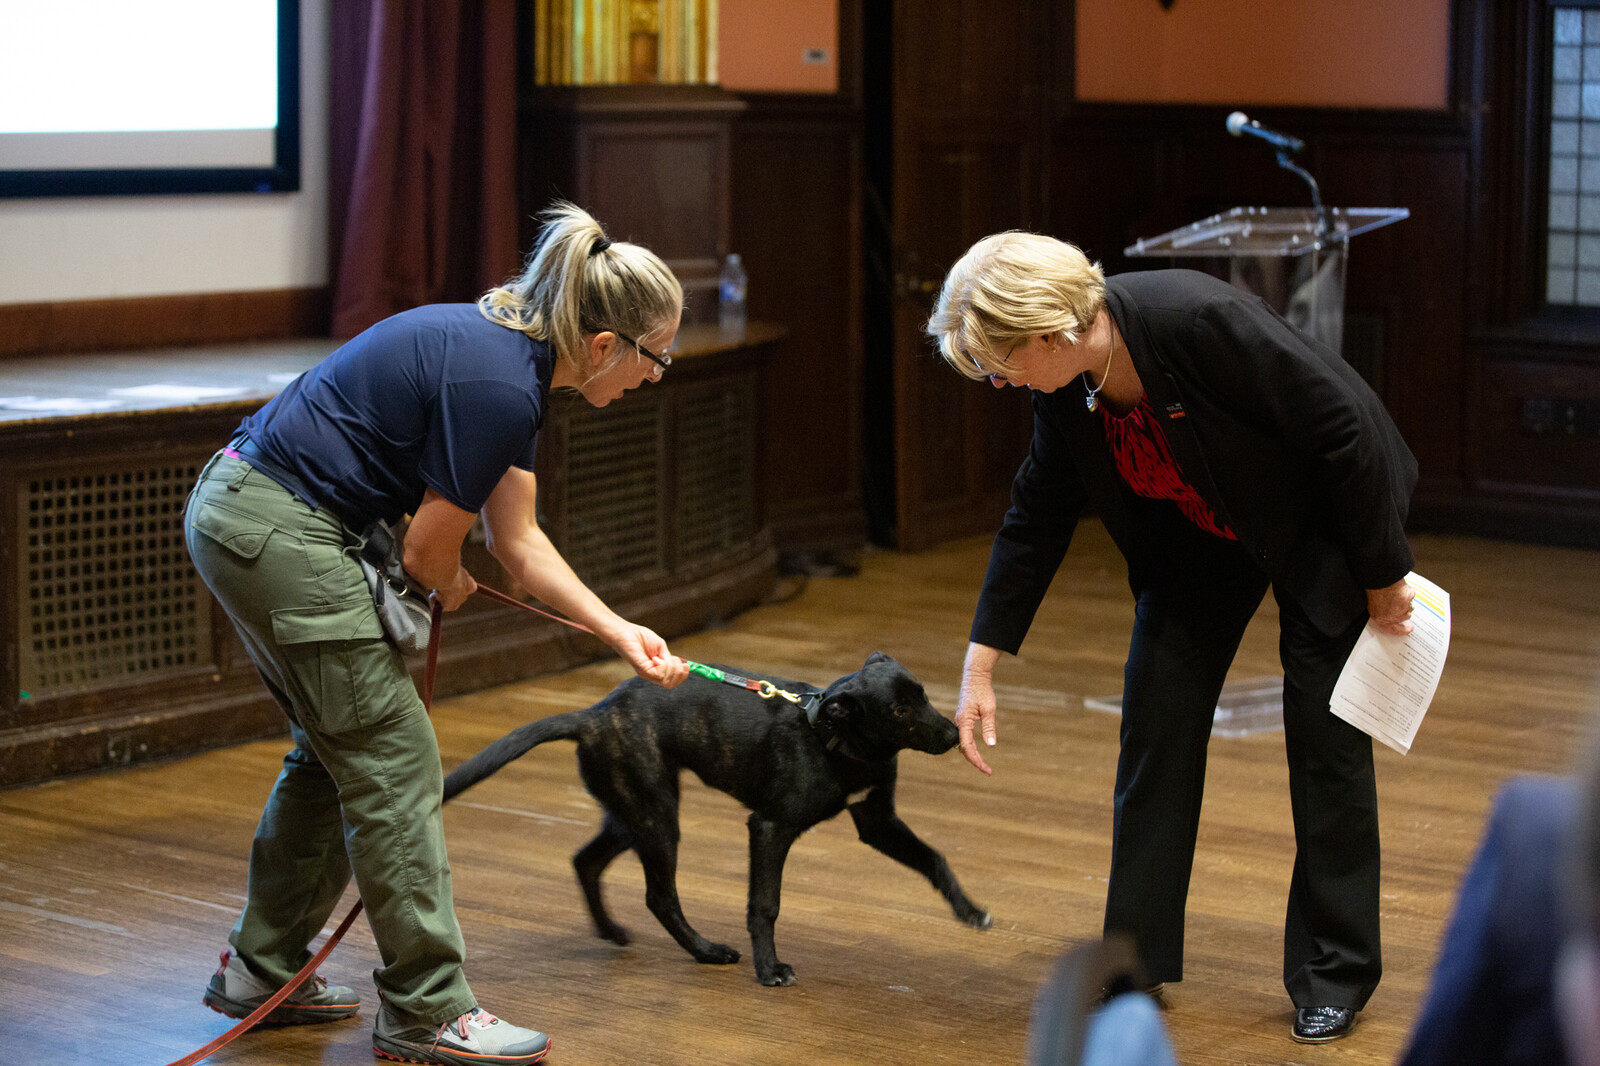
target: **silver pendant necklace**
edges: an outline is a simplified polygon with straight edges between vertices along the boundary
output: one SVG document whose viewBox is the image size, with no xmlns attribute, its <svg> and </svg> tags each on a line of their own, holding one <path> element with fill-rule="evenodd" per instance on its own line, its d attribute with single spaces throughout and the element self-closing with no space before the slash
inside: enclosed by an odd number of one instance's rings
<svg viewBox="0 0 1600 1066">
<path fill-rule="evenodd" d="M 1090 387 L 1090 381 L 1087 370 L 1083 372 L 1087 393 L 1085 400 L 1087 409 L 1090 413 L 1097 411 L 1100 405 L 1098 395 L 1105 385 L 1116 349 L 1116 333 L 1114 324 L 1108 323 L 1109 349 L 1107 362 L 1099 385 Z"/>
</svg>

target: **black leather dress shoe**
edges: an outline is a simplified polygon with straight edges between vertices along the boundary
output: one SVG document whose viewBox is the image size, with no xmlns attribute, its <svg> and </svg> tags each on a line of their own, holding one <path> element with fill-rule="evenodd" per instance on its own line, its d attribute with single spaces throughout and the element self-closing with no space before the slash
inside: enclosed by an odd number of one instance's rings
<svg viewBox="0 0 1600 1066">
<path fill-rule="evenodd" d="M 1298 1009 L 1292 1032 L 1293 1039 L 1297 1042 L 1310 1044 L 1331 1042 L 1348 1036 L 1355 1026 L 1358 1011 L 1352 1008 L 1329 1006 Z"/>
</svg>

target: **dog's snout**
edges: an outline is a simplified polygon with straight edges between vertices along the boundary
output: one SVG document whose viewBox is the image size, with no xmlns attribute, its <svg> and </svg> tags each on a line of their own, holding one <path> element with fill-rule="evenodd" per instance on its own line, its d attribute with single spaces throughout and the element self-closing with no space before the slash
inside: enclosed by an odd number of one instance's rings
<svg viewBox="0 0 1600 1066">
<path fill-rule="evenodd" d="M 934 755 L 946 753 L 959 742 L 959 731 L 955 723 L 930 708 L 927 718 L 932 720 L 927 723 L 929 727 L 923 731 L 925 743 L 917 745 L 918 749 Z"/>
</svg>

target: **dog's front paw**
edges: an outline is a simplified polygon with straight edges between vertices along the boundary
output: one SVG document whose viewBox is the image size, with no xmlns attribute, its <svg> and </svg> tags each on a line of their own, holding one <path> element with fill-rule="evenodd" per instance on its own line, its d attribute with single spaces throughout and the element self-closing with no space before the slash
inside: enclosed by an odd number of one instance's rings
<svg viewBox="0 0 1600 1066">
<path fill-rule="evenodd" d="M 783 987 L 792 986 L 796 980 L 792 967 L 787 964 L 776 962 L 769 971 L 758 974 L 762 984 L 771 987 Z"/>
<path fill-rule="evenodd" d="M 696 960 L 702 964 L 725 965 L 737 963 L 741 957 L 741 953 L 727 945 L 714 943 L 709 943 L 705 950 L 696 955 Z"/>
<path fill-rule="evenodd" d="M 974 908 L 963 918 L 964 922 L 975 929 L 984 930 L 991 928 L 993 921 L 989 912 L 980 908 Z"/>
<path fill-rule="evenodd" d="M 614 922 L 596 926 L 596 934 L 600 937 L 621 946 L 629 945 L 631 938 L 629 932 L 623 927 Z"/>
</svg>

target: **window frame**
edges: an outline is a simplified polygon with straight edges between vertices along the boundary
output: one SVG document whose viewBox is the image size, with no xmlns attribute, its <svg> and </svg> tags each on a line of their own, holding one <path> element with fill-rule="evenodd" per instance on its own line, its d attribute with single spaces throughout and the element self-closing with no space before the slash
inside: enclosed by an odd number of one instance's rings
<svg viewBox="0 0 1600 1066">
<path fill-rule="evenodd" d="M 1474 141 L 1481 156 L 1475 169 L 1483 178 L 1476 219 L 1479 268 L 1476 288 L 1483 298 L 1477 317 L 1483 334 L 1505 341 L 1523 341 L 1569 349 L 1600 363 L 1600 307 L 1550 303 L 1547 296 L 1554 21 L 1555 8 L 1600 9 L 1600 0 L 1528 0 L 1510 5 L 1478 0 L 1475 9 L 1476 32 L 1469 33 L 1478 69 L 1474 122 L 1478 129 Z"/>
</svg>

